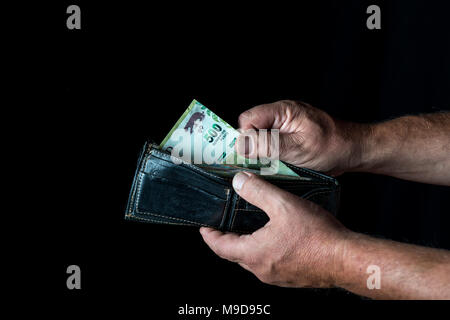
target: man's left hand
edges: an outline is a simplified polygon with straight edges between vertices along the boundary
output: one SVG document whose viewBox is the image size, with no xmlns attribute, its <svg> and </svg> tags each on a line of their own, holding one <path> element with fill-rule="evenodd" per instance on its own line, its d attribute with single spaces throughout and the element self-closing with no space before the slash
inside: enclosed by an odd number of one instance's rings
<svg viewBox="0 0 450 320">
<path fill-rule="evenodd" d="M 200 231 L 205 242 L 216 254 L 225 259 L 238 263 L 244 268 L 256 275 L 256 277 L 265 283 L 289 287 L 329 287 L 336 284 L 337 276 L 342 268 L 342 258 L 346 239 L 351 232 L 336 220 L 331 214 L 312 202 L 302 199 L 279 188 L 251 173 L 238 173 L 233 180 L 233 187 L 242 198 L 266 212 L 270 220 L 265 226 L 249 235 L 240 235 L 233 233 L 225 233 L 209 228 L 202 227 Z"/>
</svg>

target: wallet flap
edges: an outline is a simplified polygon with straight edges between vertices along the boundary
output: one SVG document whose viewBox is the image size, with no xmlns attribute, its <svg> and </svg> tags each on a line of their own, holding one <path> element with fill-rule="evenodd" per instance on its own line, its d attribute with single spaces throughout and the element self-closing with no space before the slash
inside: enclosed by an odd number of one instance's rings
<svg viewBox="0 0 450 320">
<path fill-rule="evenodd" d="M 223 219 L 228 208 L 230 193 L 230 185 L 192 165 L 186 163 L 176 164 L 172 161 L 170 155 L 156 149 L 154 145 L 148 145 L 144 150 L 144 155 L 141 159 L 141 163 L 136 173 L 135 180 L 126 214 L 126 218 L 150 222 L 189 225 L 207 226 L 219 228 L 224 224 Z"/>
</svg>

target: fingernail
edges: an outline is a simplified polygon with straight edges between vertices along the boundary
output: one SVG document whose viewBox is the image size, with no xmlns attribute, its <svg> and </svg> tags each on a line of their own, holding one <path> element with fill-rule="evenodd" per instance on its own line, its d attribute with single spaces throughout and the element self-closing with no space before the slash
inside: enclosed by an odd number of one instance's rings
<svg viewBox="0 0 450 320">
<path fill-rule="evenodd" d="M 245 182 L 249 177 L 246 173 L 242 172 L 240 172 L 235 175 L 232 182 L 233 187 L 236 191 L 240 191 L 242 187 Z"/>
</svg>

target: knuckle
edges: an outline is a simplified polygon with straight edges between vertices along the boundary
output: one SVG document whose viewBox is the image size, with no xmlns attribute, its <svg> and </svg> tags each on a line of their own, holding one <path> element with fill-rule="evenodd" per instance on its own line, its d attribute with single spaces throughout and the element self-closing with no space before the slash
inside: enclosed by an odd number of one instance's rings
<svg viewBox="0 0 450 320">
<path fill-rule="evenodd" d="M 292 138 L 290 135 L 286 135 L 282 138 L 284 139 L 280 139 L 279 146 L 279 152 L 282 154 L 288 153 L 290 148 L 291 148 L 292 144 Z"/>
<path fill-rule="evenodd" d="M 288 111 L 292 113 L 293 116 L 295 116 L 303 113 L 307 107 L 307 105 L 301 102 L 292 100 L 283 100 L 282 103 L 283 107 Z"/>
<path fill-rule="evenodd" d="M 269 284 L 271 283 L 270 279 L 266 277 L 267 276 L 260 274 L 258 274 L 256 275 L 259 280 L 264 283 Z"/>
<path fill-rule="evenodd" d="M 219 257 L 224 258 L 225 258 L 225 252 L 223 248 L 217 244 L 217 240 L 216 242 L 211 243 L 210 247 Z"/>
<path fill-rule="evenodd" d="M 259 270 L 258 274 L 257 275 L 258 279 L 263 282 L 269 284 L 271 284 L 275 282 L 275 279 L 274 274 L 269 267 L 265 266 L 263 269 Z"/>
<path fill-rule="evenodd" d="M 297 105 L 297 102 L 293 100 L 285 99 L 281 100 L 280 99 L 280 103 L 283 105 L 288 106 L 293 106 Z"/>
<path fill-rule="evenodd" d="M 251 120 L 252 115 L 252 111 L 250 110 L 248 110 L 244 112 L 239 115 L 238 119 L 239 123 L 243 122 L 247 122 L 247 121 Z"/>
</svg>

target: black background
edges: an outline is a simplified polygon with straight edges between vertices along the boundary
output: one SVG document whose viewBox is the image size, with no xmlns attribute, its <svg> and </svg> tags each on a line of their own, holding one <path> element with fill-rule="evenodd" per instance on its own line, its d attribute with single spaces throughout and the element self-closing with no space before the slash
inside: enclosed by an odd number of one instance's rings
<svg viewBox="0 0 450 320">
<path fill-rule="evenodd" d="M 120 306 L 129 311 L 139 309 L 175 316 L 179 306 L 184 304 L 215 305 L 226 303 L 251 304 L 271 304 L 274 317 L 289 314 L 300 316 L 304 309 L 314 310 L 316 316 L 342 311 L 342 301 L 366 305 L 368 301 L 339 289 L 284 289 L 263 284 L 247 271 L 214 255 L 203 242 L 197 229 L 137 223 L 123 220 L 124 212 L 140 148 L 148 138 L 161 141 L 192 100 L 197 99 L 235 127 L 240 113 L 255 105 L 283 99 L 303 100 L 340 118 L 363 122 L 379 121 L 402 115 L 450 109 L 450 36 L 448 20 L 449 4 L 444 1 L 302 1 L 295 4 L 280 2 L 263 4 L 258 2 L 183 3 L 58 1 L 38 7 L 43 14 L 30 32 L 31 38 L 23 60 L 31 66 L 27 80 L 32 87 L 26 117 L 32 131 L 29 137 L 39 143 L 31 146 L 40 168 L 36 204 L 41 209 L 28 223 L 30 241 L 26 252 L 20 254 L 29 262 L 39 261 L 39 285 L 35 286 L 47 300 L 74 310 L 88 305 L 113 310 Z M 433 186 L 366 174 L 345 174 L 339 178 L 343 192 L 339 219 L 352 230 L 400 241 L 450 249 L 448 233 L 450 205 L 448 187 Z M 72 264 L 80 265 L 82 272 L 82 291 L 69 291 L 66 287 L 66 267 Z M 66 29 L 66 7 L 77 3 L 81 8 L 82 30 Z M 366 8 L 371 4 L 379 4 L 382 15 L 382 30 L 368 30 Z M 22 293 L 30 291 L 25 283 L 20 289 Z"/>
</svg>

